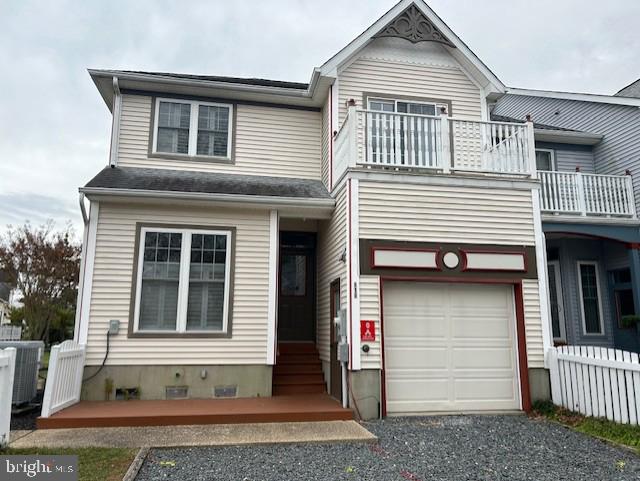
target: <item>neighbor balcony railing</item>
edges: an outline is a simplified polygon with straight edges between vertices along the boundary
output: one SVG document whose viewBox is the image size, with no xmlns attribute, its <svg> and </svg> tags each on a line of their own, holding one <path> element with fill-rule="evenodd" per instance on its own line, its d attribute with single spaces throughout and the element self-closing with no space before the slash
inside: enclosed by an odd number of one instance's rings
<svg viewBox="0 0 640 481">
<path fill-rule="evenodd" d="M 513 123 L 474 121 L 448 117 L 446 113 L 434 116 L 366 110 L 350 106 L 346 118 L 339 131 L 335 134 L 333 176 L 337 180 L 350 167 L 362 167 L 400 170 L 404 169 L 434 171 L 443 173 L 458 172 L 468 172 L 536 177 L 533 123 Z"/>
<path fill-rule="evenodd" d="M 636 217 L 632 178 L 629 174 L 624 176 L 591 174 L 575 172 L 539 171 L 540 182 L 541 208 L 543 212 L 547 213 L 589 216 L 599 216 Z"/>
</svg>

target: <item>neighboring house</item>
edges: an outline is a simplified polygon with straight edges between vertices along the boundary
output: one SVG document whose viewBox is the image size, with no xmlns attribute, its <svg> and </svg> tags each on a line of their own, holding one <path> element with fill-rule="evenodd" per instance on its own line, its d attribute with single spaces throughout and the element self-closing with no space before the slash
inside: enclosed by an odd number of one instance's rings
<svg viewBox="0 0 640 481">
<path fill-rule="evenodd" d="M 106 387 L 137 389 L 143 398 L 238 396 L 265 396 L 326 391 L 371 418 L 379 415 L 436 412 L 509 411 L 529 408 L 531 400 L 550 396 L 544 353 L 552 343 L 546 295 L 546 255 L 539 217 L 539 195 L 532 123 L 489 122 L 489 105 L 505 94 L 506 87 L 424 2 L 403 0 L 313 73 L 309 83 L 113 70 L 89 71 L 113 118 L 110 163 L 79 191 L 88 200 L 76 340 L 86 345 L 86 375 L 93 374 L 106 358 L 104 370 L 84 384 L 84 399 L 104 399 Z M 347 350 L 338 345 L 343 334 L 348 342 Z"/>
<path fill-rule="evenodd" d="M 538 170 L 540 170 L 543 230 L 546 237 L 552 328 L 554 340 L 558 343 L 604 346 L 640 352 L 640 332 L 635 325 L 627 325 L 625 317 L 640 314 L 640 222 L 637 215 L 640 204 L 640 99 L 639 82 L 635 82 L 613 96 L 510 89 L 508 94 L 499 99 L 492 112 L 493 118 L 521 121 L 529 114 L 547 129 L 535 129 Z"/>
<path fill-rule="evenodd" d="M 10 286 L 6 281 L 5 274 L 0 270 L 0 325 L 8 324 L 10 323 L 9 314 L 10 309 L 11 297 L 12 290 Z"/>
</svg>

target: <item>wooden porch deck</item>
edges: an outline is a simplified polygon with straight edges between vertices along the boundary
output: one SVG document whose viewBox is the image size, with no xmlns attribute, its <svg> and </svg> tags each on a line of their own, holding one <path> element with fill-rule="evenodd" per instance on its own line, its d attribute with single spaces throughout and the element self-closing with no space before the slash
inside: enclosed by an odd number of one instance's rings
<svg viewBox="0 0 640 481">
<path fill-rule="evenodd" d="M 353 411 L 342 407 L 340 403 L 325 393 L 317 394 L 253 398 L 161 400 L 101 401 L 82 401 L 47 418 L 38 417 L 37 428 L 42 429 L 92 427 L 150 426 L 249 423 L 290 422 L 345 420 L 353 420 Z"/>
</svg>

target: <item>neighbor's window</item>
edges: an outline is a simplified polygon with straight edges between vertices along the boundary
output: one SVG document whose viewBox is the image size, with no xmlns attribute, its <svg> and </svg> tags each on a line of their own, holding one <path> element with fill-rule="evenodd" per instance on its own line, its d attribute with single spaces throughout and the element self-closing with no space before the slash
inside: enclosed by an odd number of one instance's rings
<svg viewBox="0 0 640 481">
<path fill-rule="evenodd" d="M 536 149 L 535 153 L 536 155 L 536 167 L 538 171 L 554 171 L 554 154 L 553 150 L 540 149 Z"/>
<path fill-rule="evenodd" d="M 138 267 L 135 327 L 136 331 L 213 332 L 226 332 L 229 300 L 231 231 L 211 231 L 187 229 L 142 228 L 141 233 Z"/>
<path fill-rule="evenodd" d="M 599 286 L 599 281 L 598 266 L 597 262 L 578 262 L 579 285 L 581 297 L 581 309 L 583 321 L 584 334 L 603 334 L 602 323 L 602 310 Z"/>
<path fill-rule="evenodd" d="M 156 110 L 154 142 L 153 152 L 229 159 L 231 150 L 231 133 L 232 105 L 193 101 L 184 101 L 164 99 L 156 99 Z"/>
</svg>

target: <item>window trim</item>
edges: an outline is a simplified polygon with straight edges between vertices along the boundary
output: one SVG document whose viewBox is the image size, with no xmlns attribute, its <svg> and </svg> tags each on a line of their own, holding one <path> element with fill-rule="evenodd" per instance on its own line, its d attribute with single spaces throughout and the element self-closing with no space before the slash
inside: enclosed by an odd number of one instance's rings
<svg viewBox="0 0 640 481">
<path fill-rule="evenodd" d="M 398 112 L 397 108 L 398 102 L 411 104 L 424 105 L 432 105 L 434 108 L 434 114 L 428 117 L 434 117 L 439 115 L 439 111 L 438 108 L 439 104 L 434 101 L 426 100 L 411 100 L 407 99 L 399 98 L 376 96 L 371 96 L 367 98 L 367 110 L 371 110 L 371 102 L 383 102 L 394 103 L 394 111 L 388 113 L 394 113 L 402 115 L 405 112 Z"/>
<path fill-rule="evenodd" d="M 577 270 L 580 308 L 582 324 L 582 334 L 585 336 L 601 336 L 605 335 L 604 326 L 604 321 L 602 301 L 602 293 L 599 269 L 599 261 L 577 261 Z M 586 321 L 584 307 L 583 288 L 582 284 L 581 267 L 584 265 L 591 265 L 595 267 L 596 284 L 599 316 L 599 325 L 600 329 L 599 332 L 588 333 L 586 330 Z"/>
<path fill-rule="evenodd" d="M 555 154 L 555 150 L 553 149 L 541 148 L 535 148 L 535 152 L 548 152 L 550 155 L 550 165 L 551 169 L 550 172 L 556 172 L 557 170 Z M 537 167 L 536 165 L 536 170 L 538 171 Z"/>
<path fill-rule="evenodd" d="M 145 224 L 137 223 L 136 228 L 136 235 L 132 279 L 128 337 L 153 338 L 185 338 L 198 337 L 221 338 L 231 338 L 233 295 L 234 285 L 235 245 L 236 227 L 152 224 Z M 148 232 L 158 232 L 181 233 L 183 237 L 181 252 L 176 325 L 176 330 L 154 330 L 148 329 L 140 330 L 138 326 L 139 318 L 142 278 L 142 270 L 144 258 L 144 236 Z M 191 234 L 201 234 L 225 235 L 227 239 L 227 250 L 225 268 L 225 285 L 223 313 L 223 330 L 186 330 L 188 299 Z"/>
<path fill-rule="evenodd" d="M 553 341 L 566 342 L 567 338 L 566 331 L 566 323 L 564 311 L 564 304 L 560 262 L 557 258 L 556 260 L 548 260 L 547 265 L 553 265 L 556 291 L 556 295 L 558 306 L 560 337 L 553 336 L 553 325 L 552 328 Z"/>
<path fill-rule="evenodd" d="M 235 120 L 234 104 L 217 102 L 160 97 L 156 97 L 153 102 L 153 113 L 152 136 L 150 148 L 153 156 L 185 159 L 188 160 L 203 160 L 228 162 L 232 161 L 234 149 L 233 135 L 235 124 Z M 157 151 L 157 146 L 159 122 L 159 106 L 160 102 L 186 104 L 190 104 L 190 118 L 188 148 L 188 154 L 168 152 L 161 152 Z M 228 129 L 227 140 L 227 156 L 213 156 L 197 154 L 197 140 L 198 130 L 199 108 L 200 105 L 204 106 L 225 107 L 229 109 Z"/>
</svg>

